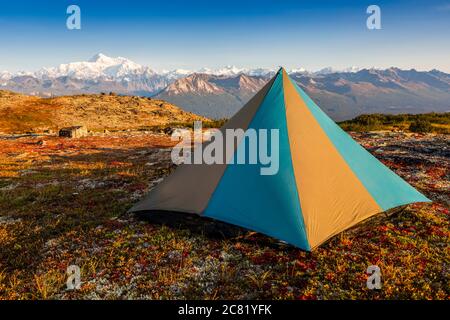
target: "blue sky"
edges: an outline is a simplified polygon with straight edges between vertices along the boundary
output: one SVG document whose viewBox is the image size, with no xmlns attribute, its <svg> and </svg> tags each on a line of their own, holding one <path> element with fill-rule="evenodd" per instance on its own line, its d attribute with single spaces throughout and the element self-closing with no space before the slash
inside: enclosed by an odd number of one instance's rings
<svg viewBox="0 0 450 320">
<path fill-rule="evenodd" d="M 101 52 L 111 56 L 123 56 L 158 70 L 180 68 L 195 69 L 203 67 L 220 67 L 226 65 L 235 65 L 245 67 L 276 67 L 280 65 L 290 68 L 305 67 L 311 71 L 330 66 L 341 69 L 349 66 L 372 67 L 388 67 L 393 66 L 423 70 L 436 68 L 450 73 L 450 1 L 439 0 L 421 1 L 348 1 L 254 0 L 198 1 L 191 0 L 149 1 L 58 0 L 8 1 L 0 2 L 0 70 L 35 70 L 43 66 L 52 66 L 73 61 L 87 60 L 96 53 Z M 66 27 L 66 7 L 72 3 L 81 7 L 82 29 L 69 31 Z M 378 4 L 381 9 L 382 30 L 367 30 L 366 25 L 366 7 L 371 4 Z"/>
</svg>

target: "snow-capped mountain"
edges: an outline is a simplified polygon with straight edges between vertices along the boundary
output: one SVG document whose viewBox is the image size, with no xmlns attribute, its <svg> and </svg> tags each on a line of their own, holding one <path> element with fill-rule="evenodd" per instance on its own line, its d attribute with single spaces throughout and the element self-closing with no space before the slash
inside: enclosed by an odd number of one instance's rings
<svg viewBox="0 0 450 320">
<path fill-rule="evenodd" d="M 204 74 L 231 77 L 243 74 L 256 77 L 270 77 L 276 72 L 276 68 L 242 68 L 234 66 L 226 66 L 218 69 L 202 68 L 197 70 L 179 69 L 158 72 L 150 68 L 123 57 L 110 57 L 99 52 L 89 60 L 64 64 L 55 67 L 43 68 L 35 72 L 22 72 L 14 74 L 6 71 L 0 73 L 0 85 L 14 89 L 27 91 L 25 87 L 16 86 L 14 79 L 18 77 L 32 77 L 37 82 L 33 92 L 49 91 L 45 93 L 52 94 L 75 93 L 82 89 L 87 92 L 93 92 L 104 89 L 104 84 L 121 93 L 129 93 L 146 92 L 150 94 L 156 93 L 175 81 L 193 74 Z M 79 85 L 75 87 L 67 86 L 67 80 L 61 80 L 66 78 L 78 83 L 85 81 L 85 85 Z M 325 74 L 337 71 L 328 67 L 317 72 L 317 74 Z M 304 68 L 291 69 L 291 73 L 310 73 Z M 65 88 L 58 88 L 58 82 L 66 82 Z M 359 69 L 348 69 L 348 72 L 353 72 Z M 39 89 L 39 82 L 42 82 L 42 90 Z"/>
<path fill-rule="evenodd" d="M 142 66 L 128 59 L 122 57 L 112 58 L 100 53 L 97 54 L 87 61 L 81 62 L 74 62 L 66 64 L 62 64 L 57 67 L 40 69 L 35 74 L 36 77 L 49 79 L 61 77 L 71 77 L 77 79 L 90 80 L 102 78 L 107 78 L 111 79 L 124 78 L 131 75 L 145 75 L 150 76 L 156 73 L 149 68 Z"/>
<path fill-rule="evenodd" d="M 243 68 L 239 68 L 235 66 L 226 66 L 223 68 L 215 69 L 203 68 L 199 70 L 197 70 L 197 73 L 211 74 L 218 75 L 227 76 L 231 76 L 243 73 L 247 70 Z"/>
<path fill-rule="evenodd" d="M 48 68 L 43 68 L 34 73 L 37 78 L 54 78 L 67 76 L 80 79 L 117 78 L 123 78 L 129 76 L 130 74 L 151 75 L 157 74 L 172 79 L 178 79 L 194 73 L 201 73 L 214 75 L 231 76 L 241 74 L 246 74 L 254 76 L 260 76 L 269 74 L 276 71 L 272 69 L 256 68 L 258 69 L 241 68 L 234 66 L 227 66 L 217 69 L 203 68 L 196 70 L 179 69 L 157 72 L 146 66 L 143 66 L 124 57 L 119 57 L 113 58 L 101 53 L 100 52 L 87 61 L 77 62 L 73 62 L 66 64 L 62 64 L 56 67 Z"/>
<path fill-rule="evenodd" d="M 7 81 L 5 80 L 10 80 L 13 76 L 13 74 L 7 71 L 0 71 L 0 80 Z"/>
<path fill-rule="evenodd" d="M 35 72 L 22 72 L 14 74 L 7 72 L 0 72 L 0 84 L 2 88 L 29 94 L 45 96 L 84 93 L 93 93 L 113 91 L 120 94 L 133 94 L 150 96 L 156 94 L 179 79 L 185 78 L 193 74 L 203 74 L 227 77 L 231 77 L 243 74 L 259 77 L 263 76 L 268 77 L 274 74 L 276 70 L 260 68 L 253 69 L 230 66 L 216 69 L 204 68 L 197 70 L 177 69 L 158 72 L 150 68 L 123 57 L 112 57 L 99 53 L 86 61 L 72 62 L 49 68 L 43 68 Z M 193 87 L 200 87 L 199 84 Z"/>
<path fill-rule="evenodd" d="M 184 76 L 181 74 L 177 77 L 157 73 L 147 66 L 143 66 L 126 58 L 120 57 L 113 58 L 99 53 L 87 61 L 73 62 L 50 68 L 44 68 L 32 73 L 19 73 L 15 74 L 5 73 L 0 73 L 0 85 L 5 88 L 25 93 L 36 94 L 44 96 L 83 93 L 93 93 L 113 91 L 122 94 L 128 94 L 151 95 L 160 91 L 175 79 Z"/>
<path fill-rule="evenodd" d="M 277 69 L 259 68 L 255 68 L 257 69 L 249 69 L 243 73 L 250 76 L 263 77 L 270 77 L 274 76 L 277 71 Z"/>
<path fill-rule="evenodd" d="M 364 69 L 356 66 L 353 66 L 342 69 L 338 69 L 331 67 L 326 67 L 314 72 L 313 73 L 317 75 L 324 75 L 334 73 L 354 73 Z"/>
<path fill-rule="evenodd" d="M 181 78 L 186 77 L 196 72 L 193 72 L 195 71 L 184 69 L 177 69 L 173 70 L 164 70 L 159 74 L 161 75 L 168 79 L 171 82 Z"/>
<path fill-rule="evenodd" d="M 152 95 L 162 90 L 175 81 L 193 74 L 205 74 L 230 77 L 245 74 L 252 76 L 267 76 L 274 74 L 275 70 L 259 68 L 257 69 L 239 68 L 235 66 L 227 66 L 223 68 L 215 69 L 203 68 L 198 70 L 176 69 L 157 72 L 149 67 L 141 65 L 124 57 L 112 57 L 99 53 L 87 61 L 73 62 L 49 68 L 43 68 L 35 72 L 22 72 L 14 74 L 7 72 L 0 72 L 0 85 L 4 88 L 25 93 L 43 95 L 42 96 L 82 93 L 92 93 L 104 91 L 114 91 L 121 94 L 129 94 Z"/>
<path fill-rule="evenodd" d="M 236 76 L 241 74 L 245 74 L 251 76 L 267 76 L 273 74 L 277 71 L 275 69 L 261 68 L 257 68 L 253 69 L 249 68 L 241 68 L 234 66 L 224 66 L 226 67 L 216 69 L 202 68 L 191 73 L 199 73 L 220 76 Z"/>
<path fill-rule="evenodd" d="M 298 73 L 308 73 L 308 72 L 305 68 L 301 67 L 299 68 L 295 68 L 290 70 L 289 73 L 293 73 L 291 74 Z"/>
<path fill-rule="evenodd" d="M 35 72 L 20 72 L 15 74 L 5 71 L 0 73 L 0 88 L 18 92 L 42 96 L 108 92 L 131 95 L 155 96 L 176 104 L 188 111 L 215 118 L 229 117 L 251 98 L 274 74 L 278 68 L 243 68 L 231 66 L 216 69 L 204 68 L 196 70 L 179 69 L 159 72 L 122 57 L 113 58 L 102 54 L 97 54 L 87 61 L 69 63 L 50 68 L 43 68 Z M 351 67 L 339 70 L 329 67 L 313 72 L 299 66 L 289 71 L 291 78 L 295 81 L 331 116 L 337 120 L 347 119 L 362 113 L 385 112 L 397 113 L 410 112 L 448 111 L 450 107 L 450 75 L 437 70 L 428 71 L 406 70 L 391 68 L 383 70 L 374 68 L 366 69 Z"/>
</svg>

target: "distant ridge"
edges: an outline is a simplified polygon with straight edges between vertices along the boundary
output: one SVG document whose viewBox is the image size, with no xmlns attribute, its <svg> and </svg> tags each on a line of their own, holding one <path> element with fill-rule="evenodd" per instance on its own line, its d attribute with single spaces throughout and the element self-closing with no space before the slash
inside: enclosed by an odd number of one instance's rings
<svg viewBox="0 0 450 320">
<path fill-rule="evenodd" d="M 396 68 L 390 68 L 385 70 L 363 69 L 356 72 L 342 72 L 315 74 L 302 72 L 290 73 L 291 78 L 299 84 L 323 109 L 329 116 L 338 121 L 350 119 L 360 114 L 381 113 L 389 113 L 393 114 L 406 113 L 446 112 L 450 110 L 450 75 L 436 70 L 425 72 L 413 70 L 403 70 Z M 255 77 L 244 75 L 229 77 L 210 75 L 201 75 L 202 81 L 202 87 L 215 87 L 209 92 L 204 92 L 200 87 L 186 84 L 200 75 L 192 75 L 185 78 L 179 79 L 163 90 L 157 97 L 174 103 L 191 112 L 214 118 L 231 117 L 270 77 Z M 239 79 L 244 80 L 245 85 L 239 86 L 231 85 Z M 185 90 L 176 90 L 181 86 Z"/>
<path fill-rule="evenodd" d="M 120 57 L 113 58 L 99 52 L 87 61 L 67 63 L 51 68 L 43 68 L 35 72 L 22 72 L 14 74 L 6 71 L 0 73 L 0 88 L 22 93 L 44 97 L 86 93 L 114 92 L 125 95 L 155 96 L 176 104 L 185 110 L 209 117 L 216 118 L 231 117 L 257 91 L 274 75 L 276 69 L 266 68 L 249 69 L 232 66 L 216 69 L 203 68 L 195 71 L 182 69 L 158 72 L 149 67 L 140 65 L 126 58 Z M 346 120 L 363 113 L 419 113 L 435 111 L 440 112 L 450 110 L 450 74 L 435 70 L 428 71 L 404 70 L 392 67 L 384 70 L 378 69 L 362 69 L 354 66 L 340 71 L 327 67 L 313 73 L 301 67 L 290 71 L 290 76 L 335 120 Z"/>
</svg>

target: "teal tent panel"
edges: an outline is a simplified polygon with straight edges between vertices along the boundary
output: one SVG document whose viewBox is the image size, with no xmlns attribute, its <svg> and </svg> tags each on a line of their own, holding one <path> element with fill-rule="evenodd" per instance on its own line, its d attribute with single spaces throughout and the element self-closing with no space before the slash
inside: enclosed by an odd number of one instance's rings
<svg viewBox="0 0 450 320">
<path fill-rule="evenodd" d="M 261 164 L 237 164 L 237 154 L 243 151 L 244 146 L 242 140 L 234 156 L 234 164 L 229 164 L 226 169 L 204 212 L 206 216 L 257 231 L 287 242 L 306 250 L 310 250 L 305 230 L 292 164 L 286 120 L 282 78 L 281 72 L 279 72 L 276 79 L 250 124 L 248 128 L 259 129 L 279 129 L 279 172 L 274 175 L 260 175 Z"/>
<path fill-rule="evenodd" d="M 356 142 L 318 107 L 310 97 L 293 81 L 292 81 L 301 97 L 320 125 L 346 162 L 378 204 L 385 210 L 410 203 L 417 202 L 430 202 L 430 200 L 420 193 L 388 168 Z"/>
</svg>

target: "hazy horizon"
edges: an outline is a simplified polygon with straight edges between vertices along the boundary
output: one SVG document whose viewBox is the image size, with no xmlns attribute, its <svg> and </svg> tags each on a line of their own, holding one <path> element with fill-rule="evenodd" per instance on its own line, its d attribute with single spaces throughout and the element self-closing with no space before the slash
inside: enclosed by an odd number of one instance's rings
<svg viewBox="0 0 450 320">
<path fill-rule="evenodd" d="M 351 65 L 341 68 L 337 68 L 333 66 L 323 66 L 316 69 L 308 69 L 300 65 L 293 68 L 287 68 L 284 66 L 262 66 L 250 67 L 243 65 L 224 65 L 210 66 L 206 65 L 196 69 L 194 68 L 189 68 L 159 69 L 152 67 L 154 66 L 130 59 L 123 55 L 113 56 L 103 52 L 99 52 L 83 59 L 79 59 L 74 61 L 66 61 L 59 64 L 42 66 L 32 70 L 14 70 L 0 69 L 0 72 L 9 72 L 13 74 L 32 72 L 31 73 L 39 71 L 43 69 L 48 69 L 57 67 L 62 64 L 65 64 L 81 62 L 87 62 L 93 57 L 98 54 L 102 54 L 111 58 L 126 58 L 145 67 L 148 67 L 157 73 L 161 73 L 179 70 L 183 70 L 191 72 L 198 72 L 204 69 L 215 71 L 221 69 L 235 67 L 239 69 L 255 69 L 259 68 L 266 69 L 271 69 L 275 71 L 280 67 L 284 67 L 287 71 L 291 71 L 295 69 L 304 69 L 309 72 L 318 72 L 330 68 L 334 71 L 347 71 L 351 68 L 357 68 L 358 70 L 367 69 L 376 69 L 383 70 L 391 68 L 398 68 L 404 70 L 409 70 L 413 69 L 426 72 L 435 69 L 446 73 L 450 73 L 450 71 L 442 70 L 438 68 L 432 68 L 424 69 L 409 67 L 400 68 L 400 67 L 393 65 L 384 67 Z"/>
</svg>

